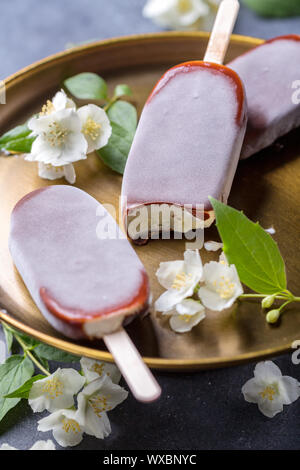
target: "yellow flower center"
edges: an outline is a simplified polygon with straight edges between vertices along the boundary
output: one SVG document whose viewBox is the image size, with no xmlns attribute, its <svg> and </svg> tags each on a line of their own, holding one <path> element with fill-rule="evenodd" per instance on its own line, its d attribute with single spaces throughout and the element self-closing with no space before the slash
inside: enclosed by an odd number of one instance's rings
<svg viewBox="0 0 300 470">
<path fill-rule="evenodd" d="M 44 393 L 48 395 L 50 399 L 52 399 L 56 398 L 61 395 L 62 395 L 64 387 L 62 382 L 58 379 L 55 376 L 54 378 L 47 380 L 43 385 L 42 389 L 42 393 Z"/>
<path fill-rule="evenodd" d="M 192 5 L 191 0 L 179 0 L 178 4 L 178 8 L 179 12 L 183 14 L 188 12 L 191 9 Z"/>
<path fill-rule="evenodd" d="M 274 397 L 274 396 L 278 394 L 278 389 L 277 385 L 273 385 L 275 384 L 266 386 L 264 390 L 263 391 L 259 393 L 262 397 L 263 398 L 267 398 L 269 401 L 273 401 Z"/>
<path fill-rule="evenodd" d="M 101 133 L 101 124 L 100 124 L 96 122 L 91 118 L 89 117 L 85 123 L 83 127 L 82 131 L 84 135 L 90 138 L 94 141 L 96 141 L 99 137 Z"/>
<path fill-rule="evenodd" d="M 62 429 L 67 433 L 71 431 L 72 432 L 76 434 L 78 434 L 81 430 L 80 426 L 79 426 L 78 422 L 72 419 L 63 418 L 62 423 Z"/>
<path fill-rule="evenodd" d="M 48 100 L 47 100 L 46 104 L 43 105 L 40 114 L 39 112 L 39 116 L 43 116 L 50 115 L 55 109 L 53 104 L 52 101 Z"/>
<path fill-rule="evenodd" d="M 93 364 L 93 365 L 90 370 L 97 373 L 100 377 L 102 376 L 104 367 L 104 364 L 100 364 L 97 363 Z"/>
<path fill-rule="evenodd" d="M 44 135 L 47 140 L 50 144 L 51 146 L 56 147 L 56 146 L 60 147 L 65 143 L 66 139 L 69 134 L 69 130 L 65 128 L 59 123 L 55 121 L 49 124 L 49 130 L 46 134 L 45 132 Z"/>
<path fill-rule="evenodd" d="M 191 274 L 187 274 L 184 272 L 180 272 L 182 273 L 178 273 L 175 278 L 171 287 L 172 287 L 172 289 L 180 290 L 186 286 L 190 280 L 191 280 L 192 276 Z"/>
<path fill-rule="evenodd" d="M 101 413 L 107 410 L 111 410 L 111 406 L 108 406 L 108 401 L 109 395 L 107 396 L 101 395 L 91 397 L 88 401 L 94 412 L 99 418 L 101 417 Z"/>
<path fill-rule="evenodd" d="M 184 315 L 180 315 L 181 320 L 186 323 L 188 323 L 193 315 L 185 314 Z"/>
<path fill-rule="evenodd" d="M 213 283 L 213 287 L 214 286 L 216 291 L 220 296 L 223 299 L 227 299 L 233 296 L 233 295 L 235 291 L 235 283 L 232 282 L 230 278 L 226 278 L 225 276 L 221 276 L 220 280 L 216 281 L 216 279 Z"/>
</svg>

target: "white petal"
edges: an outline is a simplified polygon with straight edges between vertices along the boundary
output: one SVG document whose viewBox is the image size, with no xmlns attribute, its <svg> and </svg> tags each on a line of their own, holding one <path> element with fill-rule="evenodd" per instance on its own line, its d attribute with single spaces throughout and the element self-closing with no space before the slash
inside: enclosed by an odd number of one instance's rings
<svg viewBox="0 0 300 470">
<path fill-rule="evenodd" d="M 199 311 L 201 312 L 189 316 L 185 316 L 181 314 L 176 314 L 172 315 L 169 321 L 171 327 L 175 332 L 182 333 L 188 332 L 202 320 L 205 318 L 205 314 L 203 311 Z"/>
<path fill-rule="evenodd" d="M 214 241 L 208 241 L 204 243 L 204 247 L 206 250 L 207 251 L 218 251 L 218 250 L 223 248 L 223 243 L 218 242 Z"/>
<path fill-rule="evenodd" d="M 18 450 L 18 449 L 14 447 L 9 445 L 10 444 L 4 443 L 3 443 L 0 448 L 0 450 Z"/>
<path fill-rule="evenodd" d="M 242 388 L 242 392 L 246 401 L 252 403 L 258 403 L 259 399 L 259 394 L 261 391 L 261 387 L 260 385 L 255 378 L 251 378 L 246 382 Z"/>
<path fill-rule="evenodd" d="M 38 173 L 41 178 L 51 180 L 55 180 L 63 177 L 65 173 L 64 168 L 63 166 L 59 167 L 55 167 L 49 164 L 47 165 L 42 162 L 38 162 Z"/>
<path fill-rule="evenodd" d="M 277 381 L 282 378 L 282 374 L 279 368 L 274 362 L 270 361 L 262 361 L 257 364 L 254 370 L 254 376 L 258 379 L 262 380 L 262 381 L 267 383 L 271 383 L 275 380 Z"/>
<path fill-rule="evenodd" d="M 300 386 L 298 381 L 294 378 L 287 376 L 283 376 L 281 380 L 279 382 L 279 388 L 281 397 L 283 404 L 287 405 L 292 403 L 297 400 L 300 396 Z"/>
<path fill-rule="evenodd" d="M 266 232 L 272 235 L 276 233 L 276 229 L 275 231 L 274 227 L 270 227 L 270 228 L 265 229 Z"/>
<path fill-rule="evenodd" d="M 282 401 L 278 398 L 274 398 L 272 401 L 267 399 L 266 399 L 262 402 L 258 402 L 258 407 L 261 412 L 261 413 L 270 418 L 274 417 L 277 414 L 283 410 L 283 406 Z"/>
<path fill-rule="evenodd" d="M 200 298 L 203 305 L 211 310 L 216 311 L 221 311 L 226 309 L 232 306 L 236 299 L 235 297 L 231 297 L 230 299 L 222 299 L 218 293 L 204 286 L 201 286 L 198 292 L 199 299 Z"/>
<path fill-rule="evenodd" d="M 69 108 L 76 109 L 76 105 L 75 105 L 74 101 L 67 97 L 67 96 L 63 89 L 58 92 L 57 92 L 55 96 L 53 97 L 52 102 L 56 111 L 60 111 L 58 110 Z"/>
<path fill-rule="evenodd" d="M 183 300 L 185 296 L 179 293 L 178 291 L 174 290 L 169 290 L 165 292 L 156 300 L 155 305 L 155 309 L 160 312 L 166 312 L 166 313 L 172 310 L 175 306 L 175 305 Z"/>
<path fill-rule="evenodd" d="M 37 441 L 30 449 L 31 450 L 56 450 L 56 449 L 55 445 L 52 440 L 48 439 L 50 440 L 45 441 L 41 440 Z"/>
<path fill-rule="evenodd" d="M 114 383 L 119 383 L 121 377 L 121 373 L 115 365 L 107 362 L 98 361 L 84 357 L 82 357 L 80 361 L 81 366 L 88 383 L 104 375 L 107 374 Z"/>
<path fill-rule="evenodd" d="M 74 184 L 76 181 L 76 174 L 74 166 L 72 164 L 68 164 L 63 167 L 65 179 L 71 184 Z"/>
<path fill-rule="evenodd" d="M 96 414 L 91 407 L 88 407 L 86 414 L 86 419 L 84 428 L 84 432 L 89 435 L 94 436 L 99 439 L 103 439 L 108 436 L 111 432 L 111 428 L 109 420 L 106 412 L 101 412 L 103 413 Z"/>
<path fill-rule="evenodd" d="M 156 275 L 160 284 L 166 289 L 171 289 L 175 279 L 178 274 L 184 271 L 184 265 L 185 267 L 184 261 L 178 260 L 179 261 L 161 262 L 157 271 L 156 270 Z"/>
<path fill-rule="evenodd" d="M 199 312 L 204 312 L 204 308 L 202 304 L 198 301 L 191 299 L 184 299 L 183 301 L 176 305 L 176 310 L 178 314 L 183 315 L 193 315 Z"/>
<path fill-rule="evenodd" d="M 185 271 L 187 274 L 191 274 L 196 277 L 200 280 L 201 280 L 203 273 L 203 269 L 201 257 L 200 258 L 199 250 L 186 250 L 184 254 L 184 259 Z"/>
</svg>

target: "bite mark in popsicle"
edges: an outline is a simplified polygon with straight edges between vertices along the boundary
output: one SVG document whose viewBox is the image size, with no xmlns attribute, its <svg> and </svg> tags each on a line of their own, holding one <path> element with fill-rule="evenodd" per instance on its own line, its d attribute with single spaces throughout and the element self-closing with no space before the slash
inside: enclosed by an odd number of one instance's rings
<svg viewBox="0 0 300 470">
<path fill-rule="evenodd" d="M 229 194 L 239 157 L 244 135 L 247 117 L 244 89 L 240 79 L 236 73 L 221 64 L 225 54 L 239 6 L 237 0 L 225 0 L 221 3 L 204 61 L 194 61 L 182 63 L 168 70 L 155 86 L 144 107 L 126 166 L 122 185 L 123 214 L 129 237 L 137 242 L 151 238 L 157 238 L 157 232 L 178 229 L 177 221 L 188 213 L 189 217 L 189 228 L 194 229 L 209 226 L 215 218 L 208 197 L 210 195 L 226 203 Z M 168 220 L 154 220 L 152 208 L 159 205 L 173 206 Z M 140 208 L 145 209 L 144 231 L 135 232 L 135 221 Z"/>
</svg>

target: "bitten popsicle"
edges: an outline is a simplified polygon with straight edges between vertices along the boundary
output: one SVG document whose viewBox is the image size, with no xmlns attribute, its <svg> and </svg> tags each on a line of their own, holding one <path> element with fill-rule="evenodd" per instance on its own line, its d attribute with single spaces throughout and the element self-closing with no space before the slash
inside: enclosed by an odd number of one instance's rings
<svg viewBox="0 0 300 470">
<path fill-rule="evenodd" d="M 177 232 L 176 222 L 184 212 L 189 212 L 191 219 L 189 228 L 195 229 L 211 225 L 215 218 L 208 197 L 212 196 L 226 203 L 229 194 L 239 158 L 247 121 L 247 114 L 244 90 L 240 79 L 234 71 L 222 65 L 239 7 L 237 0 L 223 0 L 220 6 L 205 56 L 203 61 L 185 62 L 169 69 L 157 83 L 145 104 L 126 165 L 122 186 L 123 214 L 129 237 L 136 242 L 143 242 L 150 238 L 157 238 L 157 232 L 163 232 L 169 228 Z M 172 206 L 173 213 L 168 220 L 154 220 L 152 208 L 162 204 Z M 146 208 L 144 225 L 144 231 L 135 232 L 135 219 L 141 214 L 138 208 Z M 196 210 L 201 205 L 202 211 Z"/>
<path fill-rule="evenodd" d="M 241 78 L 245 86 L 248 104 L 248 123 L 244 143 L 242 149 L 241 158 L 246 158 L 272 144 L 275 140 L 294 129 L 300 126 L 300 109 L 299 98 L 292 96 L 300 93 L 296 89 L 300 84 L 300 35 L 288 35 L 272 39 L 242 55 L 227 65 L 237 72 Z"/>
<path fill-rule="evenodd" d="M 142 264 L 119 227 L 103 206 L 91 196 L 77 188 L 63 185 L 40 188 L 28 194 L 19 201 L 12 212 L 9 246 L 13 260 L 33 299 L 41 312 L 54 328 L 71 338 L 103 338 L 135 395 L 143 401 L 151 401 L 159 396 L 160 390 L 150 372 L 142 361 L 136 349 L 121 326 L 148 309 L 150 292 L 148 277 Z"/>
</svg>

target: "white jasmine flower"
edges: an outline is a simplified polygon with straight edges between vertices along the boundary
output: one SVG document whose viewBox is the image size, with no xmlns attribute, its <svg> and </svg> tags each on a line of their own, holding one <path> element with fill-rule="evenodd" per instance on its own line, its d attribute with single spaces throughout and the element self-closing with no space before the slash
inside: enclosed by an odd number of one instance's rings
<svg viewBox="0 0 300 470">
<path fill-rule="evenodd" d="M 155 303 L 156 310 L 162 312 L 169 312 L 179 303 L 184 299 L 193 295 L 196 286 L 202 278 L 203 272 L 202 262 L 198 250 L 187 250 L 184 254 L 184 260 L 165 262 L 160 263 L 159 268 L 156 273 L 159 283 L 168 290 L 160 296 Z"/>
<path fill-rule="evenodd" d="M 38 173 L 40 177 L 45 179 L 52 180 L 58 179 L 64 177 L 70 184 L 74 184 L 76 180 L 76 175 L 74 167 L 71 163 L 67 165 L 59 166 L 54 166 L 50 164 L 46 164 L 42 162 L 38 162 Z"/>
<path fill-rule="evenodd" d="M 202 304 L 198 301 L 191 299 L 184 299 L 182 302 L 176 305 L 176 313 L 171 316 L 169 322 L 171 327 L 175 332 L 182 333 L 188 332 L 202 320 L 205 318 L 205 310 Z"/>
<path fill-rule="evenodd" d="M 202 0 L 148 0 L 143 10 L 143 15 L 151 20 L 160 26 L 173 29 L 195 29 L 205 25 L 205 21 L 211 13 L 209 6 Z"/>
<path fill-rule="evenodd" d="M 93 104 L 89 104 L 80 108 L 79 108 L 77 112 L 82 124 L 82 132 L 87 141 L 88 145 L 87 153 L 93 152 L 93 151 L 101 148 L 107 144 L 112 132 L 112 130 L 109 119 L 105 111 L 100 107 Z"/>
<path fill-rule="evenodd" d="M 283 410 L 283 405 L 287 405 L 292 403 L 298 399 L 300 395 L 300 383 L 295 379 L 288 376 L 283 376 L 277 365 L 271 361 L 265 361 L 257 364 L 254 371 L 254 377 L 246 382 L 242 389 L 245 400 L 251 403 L 257 403 L 260 411 L 266 416 L 271 418 Z"/>
<path fill-rule="evenodd" d="M 85 433 L 96 437 L 102 439 L 110 434 L 111 430 L 110 424 L 106 412 L 110 411 L 127 398 L 128 392 L 118 385 L 113 383 L 108 375 L 104 375 L 100 378 L 98 378 L 87 385 L 78 395 L 78 405 L 77 420 L 83 427 Z"/>
<path fill-rule="evenodd" d="M 243 289 L 239 279 L 235 265 L 228 265 L 224 259 L 219 262 L 212 261 L 204 265 L 203 271 L 204 285 L 200 287 L 198 294 L 204 306 L 212 310 L 219 311 L 229 308 L 243 292 Z"/>
<path fill-rule="evenodd" d="M 98 361 L 84 357 L 82 357 L 80 362 L 84 376 L 86 377 L 87 383 L 89 383 L 98 378 L 107 375 L 114 383 L 118 384 L 121 378 L 121 374 L 118 369 L 115 365 L 110 363 Z"/>
<path fill-rule="evenodd" d="M 38 421 L 38 430 L 43 432 L 52 431 L 54 439 L 63 447 L 74 446 L 78 445 L 82 441 L 83 430 L 78 422 L 77 417 L 77 412 L 73 410 L 69 409 L 62 409 L 56 411 L 48 416 Z"/>
<path fill-rule="evenodd" d="M 33 131 L 33 135 L 38 136 L 32 145 L 31 153 L 27 155 L 25 159 L 29 161 L 38 161 L 55 166 L 62 166 L 86 158 L 87 143 L 81 131 L 81 122 L 76 112 L 72 109 L 62 109 L 46 115 L 31 118 L 28 123 L 28 127 Z"/>
<path fill-rule="evenodd" d="M 214 241 L 208 241 L 204 243 L 204 247 L 206 250 L 207 251 L 218 251 L 218 250 L 223 248 L 223 243 L 218 242 Z"/>
<path fill-rule="evenodd" d="M 29 450 L 56 450 L 55 444 L 50 440 L 45 441 L 41 440 L 37 441 Z M 6 443 L 3 443 L 0 448 L 0 450 L 20 450 Z"/>
<path fill-rule="evenodd" d="M 73 396 L 82 388 L 85 382 L 85 378 L 80 375 L 75 369 L 63 369 L 59 368 L 51 375 L 43 379 L 34 382 L 30 391 L 28 402 L 34 412 L 40 412 L 46 409 L 51 412 L 61 408 L 68 408 L 74 405 L 74 400 Z"/>
</svg>

